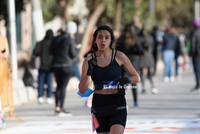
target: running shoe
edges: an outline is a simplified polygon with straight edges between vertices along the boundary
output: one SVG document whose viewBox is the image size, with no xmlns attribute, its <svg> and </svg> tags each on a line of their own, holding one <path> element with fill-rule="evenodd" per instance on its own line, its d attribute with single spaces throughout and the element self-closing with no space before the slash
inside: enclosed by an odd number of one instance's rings
<svg viewBox="0 0 200 134">
<path fill-rule="evenodd" d="M 145 94 L 146 92 L 147 91 L 143 89 L 141 92 L 141 94 Z"/>
<path fill-rule="evenodd" d="M 63 111 L 60 111 L 58 116 L 61 117 L 68 117 L 72 116 L 72 113 L 65 110 L 61 110 Z"/>
<path fill-rule="evenodd" d="M 194 87 L 192 90 L 191 88 L 191 92 L 199 91 L 200 93 L 200 87 Z"/>
<path fill-rule="evenodd" d="M 92 100 L 88 99 L 86 102 L 86 106 L 89 108 L 93 107 L 92 106 Z"/>
<path fill-rule="evenodd" d="M 157 88 L 152 88 L 152 90 L 151 90 L 153 94 L 158 94 L 158 92 L 159 92 Z"/>
<path fill-rule="evenodd" d="M 53 104 L 53 99 L 51 98 L 47 98 L 46 101 L 46 103 L 50 105 L 51 104 Z"/>
<path fill-rule="evenodd" d="M 135 104 L 134 102 L 134 107 L 137 108 L 139 106 L 137 102 Z"/>
<path fill-rule="evenodd" d="M 170 82 L 174 82 L 175 81 L 175 77 L 173 76 L 170 77 Z"/>
<path fill-rule="evenodd" d="M 44 102 L 44 98 L 43 97 L 39 97 L 38 99 L 38 103 L 41 104 L 45 103 Z"/>
<path fill-rule="evenodd" d="M 62 117 L 68 117 L 72 116 L 72 113 L 69 112 L 64 110 L 65 111 L 56 111 L 55 109 L 55 116 Z"/>
<path fill-rule="evenodd" d="M 167 76 L 165 76 L 163 80 L 164 80 L 165 83 L 168 83 L 169 81 L 169 77 Z"/>
</svg>

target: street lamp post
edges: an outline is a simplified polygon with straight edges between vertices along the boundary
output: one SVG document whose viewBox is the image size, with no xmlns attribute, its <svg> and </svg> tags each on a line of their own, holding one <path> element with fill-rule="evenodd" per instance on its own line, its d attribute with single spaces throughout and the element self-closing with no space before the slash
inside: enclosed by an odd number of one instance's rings
<svg viewBox="0 0 200 134">
<path fill-rule="evenodd" d="M 155 11 L 155 0 L 149 0 L 149 10 L 151 14 L 152 12 L 152 15 Z"/>
<path fill-rule="evenodd" d="M 195 17 L 194 15 L 195 19 L 198 19 L 199 21 L 200 13 L 200 4 L 199 0 L 195 0 L 194 6 L 195 8 L 195 12 L 194 10 L 195 13 Z"/>
<path fill-rule="evenodd" d="M 8 9 L 9 19 L 10 32 L 10 36 L 11 52 L 11 57 L 13 68 L 12 74 L 12 78 L 13 80 L 17 80 L 18 78 L 18 72 L 17 57 L 16 36 L 16 26 L 15 11 L 15 0 L 7 0 Z"/>
</svg>

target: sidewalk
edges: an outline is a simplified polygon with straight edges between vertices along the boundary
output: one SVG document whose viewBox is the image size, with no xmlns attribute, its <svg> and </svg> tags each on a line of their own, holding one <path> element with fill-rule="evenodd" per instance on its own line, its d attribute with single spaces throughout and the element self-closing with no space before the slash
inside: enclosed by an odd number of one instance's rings
<svg viewBox="0 0 200 134">
<path fill-rule="evenodd" d="M 30 102 L 37 99 L 38 93 L 37 89 L 34 88 L 29 86 L 26 87 L 23 82 L 22 80 L 23 78 L 24 73 L 24 69 L 23 68 L 19 68 L 18 71 L 18 80 L 13 81 L 13 98 L 14 106 L 17 107 L 15 106 L 20 106 L 22 105 Z M 72 77 L 70 80 L 68 85 L 66 89 L 68 91 L 77 90 L 78 85 L 79 81 L 76 77 Z"/>
</svg>

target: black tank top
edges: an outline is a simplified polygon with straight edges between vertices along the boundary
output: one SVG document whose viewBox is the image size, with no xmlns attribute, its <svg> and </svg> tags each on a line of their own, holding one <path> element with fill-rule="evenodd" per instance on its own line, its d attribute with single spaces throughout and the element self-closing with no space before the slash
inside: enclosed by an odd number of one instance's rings
<svg viewBox="0 0 200 134">
<path fill-rule="evenodd" d="M 117 88 L 118 82 L 120 78 L 121 80 L 122 76 L 122 70 L 118 63 L 116 62 L 115 58 L 117 51 L 116 49 L 115 53 L 113 57 L 113 51 L 115 50 L 112 50 L 112 53 L 111 60 L 110 64 L 104 67 L 101 67 L 97 65 L 95 66 L 91 75 L 92 81 L 93 79 L 94 86 L 94 90 L 99 90 L 110 89 Z"/>
</svg>

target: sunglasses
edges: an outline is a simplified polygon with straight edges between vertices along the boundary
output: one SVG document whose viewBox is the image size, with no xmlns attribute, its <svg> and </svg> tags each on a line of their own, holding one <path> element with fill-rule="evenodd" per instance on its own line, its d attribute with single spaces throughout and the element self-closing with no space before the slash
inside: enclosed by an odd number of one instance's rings
<svg viewBox="0 0 200 134">
<path fill-rule="evenodd" d="M 5 48 L 2 52 L 1 50 L 1 53 L 5 53 L 6 52 Z"/>
</svg>

